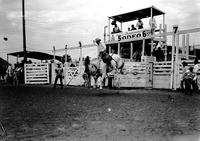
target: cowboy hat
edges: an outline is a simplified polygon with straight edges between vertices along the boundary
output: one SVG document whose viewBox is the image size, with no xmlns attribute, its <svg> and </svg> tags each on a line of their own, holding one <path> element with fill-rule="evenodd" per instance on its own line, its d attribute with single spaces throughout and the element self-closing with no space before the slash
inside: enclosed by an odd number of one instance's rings
<svg viewBox="0 0 200 141">
<path fill-rule="evenodd" d="M 57 66 L 61 66 L 61 63 L 59 62 L 58 61 Z"/>
<path fill-rule="evenodd" d="M 115 25 L 116 23 L 116 21 L 114 19 L 111 23 L 111 25 Z"/>
<path fill-rule="evenodd" d="M 97 38 L 93 41 L 98 42 L 102 40 L 99 38 Z"/>
</svg>

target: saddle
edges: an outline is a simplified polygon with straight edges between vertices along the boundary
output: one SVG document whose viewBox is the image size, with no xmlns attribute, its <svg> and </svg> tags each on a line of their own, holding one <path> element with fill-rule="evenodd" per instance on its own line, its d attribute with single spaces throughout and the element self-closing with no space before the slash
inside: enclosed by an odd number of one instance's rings
<svg viewBox="0 0 200 141">
<path fill-rule="evenodd" d="M 100 56 L 102 60 L 107 66 L 107 73 L 108 71 L 108 70 L 113 68 L 112 64 L 111 66 L 111 61 L 113 60 L 112 56 L 110 56 L 107 52 L 103 51 L 101 53 L 100 51 Z"/>
<path fill-rule="evenodd" d="M 101 53 L 100 51 L 100 56 L 102 59 L 104 63 L 109 64 L 110 64 L 111 60 L 113 59 L 112 56 L 110 56 L 107 52 L 103 51 Z"/>
</svg>

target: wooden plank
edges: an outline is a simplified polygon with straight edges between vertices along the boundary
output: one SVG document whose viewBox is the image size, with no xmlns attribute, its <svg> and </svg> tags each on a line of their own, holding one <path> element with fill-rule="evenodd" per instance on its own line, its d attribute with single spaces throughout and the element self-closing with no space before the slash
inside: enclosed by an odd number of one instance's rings
<svg viewBox="0 0 200 141">
<path fill-rule="evenodd" d="M 46 67 L 42 67 L 44 68 L 40 67 L 42 68 L 38 67 L 26 67 L 26 70 L 47 70 L 49 68 Z"/>
<path fill-rule="evenodd" d="M 47 79 L 27 79 L 27 82 L 47 82 Z"/>
<path fill-rule="evenodd" d="M 34 78 L 38 79 L 43 78 L 47 79 L 49 77 L 46 75 L 44 76 L 27 76 L 27 79 L 31 79 Z"/>
<path fill-rule="evenodd" d="M 89 44 L 85 45 L 82 45 L 81 48 L 85 48 L 98 47 L 94 44 Z M 80 49 L 80 46 L 77 46 L 73 47 L 67 48 L 67 50 L 71 50 Z M 54 51 L 56 52 L 65 51 L 65 48 L 61 49 L 58 49 Z"/>
<path fill-rule="evenodd" d="M 40 81 L 38 82 L 43 81 L 47 81 L 47 78 L 30 78 L 32 79 L 27 79 L 27 81 Z"/>
<path fill-rule="evenodd" d="M 154 68 L 153 71 L 169 71 L 170 70 L 171 72 L 171 68 Z"/>
<path fill-rule="evenodd" d="M 166 89 L 170 89 L 170 85 L 171 75 L 161 76 L 162 75 L 155 76 L 157 75 L 153 75 L 153 88 L 159 88 Z"/>
<path fill-rule="evenodd" d="M 43 72 L 41 73 L 46 72 L 49 71 L 47 69 L 43 70 L 36 70 L 34 69 L 30 70 L 30 69 L 25 71 L 30 72 L 37 72 L 35 73 L 39 72 Z"/>
<path fill-rule="evenodd" d="M 38 66 L 26 66 L 26 68 L 46 68 L 47 70 L 47 68 L 46 64 L 45 66 L 40 66 L 36 65 Z"/>
<path fill-rule="evenodd" d="M 27 73 L 26 76 L 43 76 L 43 75 L 47 76 L 47 74 L 41 73 L 37 74 L 33 73 Z"/>
<path fill-rule="evenodd" d="M 118 75 L 114 76 L 113 85 L 116 87 L 145 87 L 146 81 L 146 75 L 144 74 L 138 74 L 134 75 L 130 74 L 125 74 L 127 75 Z"/>
<path fill-rule="evenodd" d="M 49 65 L 47 64 L 27 64 L 29 65 L 25 64 L 27 68 L 30 67 L 47 67 Z"/>
<path fill-rule="evenodd" d="M 161 67 L 167 68 L 171 68 L 171 65 L 170 64 L 164 65 L 159 65 L 157 64 L 152 67 L 154 68 L 158 68 L 156 67 L 163 68 Z"/>
<path fill-rule="evenodd" d="M 45 81 L 27 81 L 26 84 L 47 84 L 49 82 Z"/>
<path fill-rule="evenodd" d="M 171 72 L 167 72 L 163 73 L 165 72 L 161 73 L 154 72 L 153 75 L 162 76 L 167 76 L 171 75 Z"/>
</svg>

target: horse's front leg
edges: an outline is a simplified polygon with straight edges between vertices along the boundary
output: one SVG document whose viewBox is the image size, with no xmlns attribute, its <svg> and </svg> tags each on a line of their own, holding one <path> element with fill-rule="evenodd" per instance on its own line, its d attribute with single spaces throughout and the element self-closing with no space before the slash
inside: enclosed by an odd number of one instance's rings
<svg viewBox="0 0 200 141">
<path fill-rule="evenodd" d="M 107 75 L 108 74 L 104 73 L 103 73 L 101 78 L 100 76 L 100 89 L 103 89 L 104 83 L 105 78 L 106 80 Z"/>
<path fill-rule="evenodd" d="M 99 89 L 103 89 L 103 77 L 100 77 L 100 80 L 99 84 L 100 82 L 99 87 L 100 85 Z"/>
<path fill-rule="evenodd" d="M 96 88 L 97 80 L 94 76 L 90 77 L 92 78 L 91 81 L 92 85 L 94 89 Z"/>
</svg>

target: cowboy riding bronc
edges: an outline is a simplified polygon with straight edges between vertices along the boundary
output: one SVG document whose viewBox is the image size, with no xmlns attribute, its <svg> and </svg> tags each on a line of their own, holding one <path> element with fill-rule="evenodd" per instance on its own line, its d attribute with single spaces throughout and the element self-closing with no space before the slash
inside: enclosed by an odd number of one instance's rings
<svg viewBox="0 0 200 141">
<path fill-rule="evenodd" d="M 98 55 L 97 57 L 98 59 L 102 59 L 102 60 L 107 66 L 107 72 L 110 66 L 112 70 L 113 68 L 112 62 L 111 62 L 113 58 L 112 59 L 112 55 L 111 57 L 106 51 L 106 48 L 104 44 L 102 42 L 101 44 L 101 39 L 97 38 L 93 41 L 97 44 L 98 51 Z"/>
</svg>

